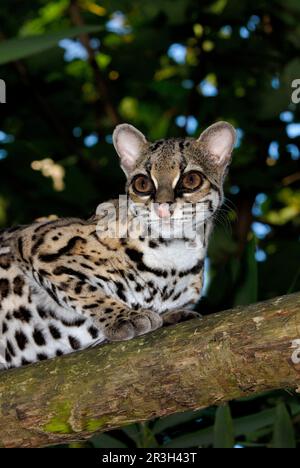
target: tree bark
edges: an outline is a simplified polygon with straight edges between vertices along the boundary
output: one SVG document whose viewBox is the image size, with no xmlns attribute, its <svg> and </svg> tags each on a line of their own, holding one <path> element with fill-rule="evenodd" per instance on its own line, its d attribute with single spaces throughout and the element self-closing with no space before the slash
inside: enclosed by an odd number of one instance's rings
<svg viewBox="0 0 300 468">
<path fill-rule="evenodd" d="M 300 293 L 258 304 L 232 310 L 160 330 L 154 333 L 131 341 L 105 345 L 34 365 L 1 373 L 0 384 L 0 445 L 4 447 L 37 447 L 84 439 L 99 431 L 104 431 L 132 423 L 193 409 L 198 409 L 268 390 L 283 388 L 300 388 Z"/>
</svg>

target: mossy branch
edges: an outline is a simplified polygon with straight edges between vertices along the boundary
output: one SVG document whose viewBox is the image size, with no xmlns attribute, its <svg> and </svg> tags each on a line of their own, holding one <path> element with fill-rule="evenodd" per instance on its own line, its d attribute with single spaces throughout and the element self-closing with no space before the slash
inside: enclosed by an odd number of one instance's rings
<svg viewBox="0 0 300 468">
<path fill-rule="evenodd" d="M 0 444 L 4 447 L 36 447 L 88 438 L 97 431 L 104 431 L 132 423 L 187 410 L 202 408 L 263 391 L 280 388 L 300 388 L 300 293 L 229 311 L 161 330 L 132 341 L 102 346 L 23 368 L 0 373 Z"/>
</svg>

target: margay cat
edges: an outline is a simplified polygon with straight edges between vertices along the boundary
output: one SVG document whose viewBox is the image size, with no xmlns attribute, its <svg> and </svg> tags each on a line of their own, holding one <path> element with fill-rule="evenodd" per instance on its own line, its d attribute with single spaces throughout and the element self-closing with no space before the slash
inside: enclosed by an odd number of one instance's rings
<svg viewBox="0 0 300 468">
<path fill-rule="evenodd" d="M 235 131 L 229 123 L 220 122 L 210 127 L 196 140 L 191 138 L 162 140 L 151 143 L 135 128 L 124 123 L 114 130 L 113 141 L 127 179 L 127 193 L 132 208 L 143 206 L 148 216 L 146 222 L 157 235 L 149 238 L 145 233 L 121 238 L 99 235 L 98 228 L 102 218 L 98 213 L 91 220 L 63 219 L 5 230 L 0 233 L 0 367 L 5 368 L 16 367 L 67 353 L 106 341 L 125 340 L 147 333 L 162 326 L 163 322 L 171 323 L 197 315 L 191 310 L 200 298 L 207 242 L 212 229 L 214 216 L 223 201 L 223 182 L 235 141 Z M 189 217 L 182 217 L 182 206 L 191 207 Z M 194 217 L 198 206 L 202 214 L 201 223 Z M 131 221 L 139 214 L 133 208 L 128 215 Z M 183 225 L 188 228 L 186 236 L 178 235 Z M 129 222 L 120 218 L 116 221 L 122 224 Z"/>
</svg>

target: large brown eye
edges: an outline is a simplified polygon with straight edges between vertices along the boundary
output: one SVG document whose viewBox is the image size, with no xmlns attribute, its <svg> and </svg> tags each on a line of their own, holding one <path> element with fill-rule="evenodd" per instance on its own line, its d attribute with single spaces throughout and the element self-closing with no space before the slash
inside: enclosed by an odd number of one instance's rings
<svg viewBox="0 0 300 468">
<path fill-rule="evenodd" d="M 185 174 L 182 180 L 182 188 L 185 189 L 189 191 L 194 191 L 198 190 L 201 186 L 203 181 L 202 177 L 199 173 L 195 172 L 190 172 L 186 174 Z"/>
<path fill-rule="evenodd" d="M 147 195 L 151 194 L 153 190 L 153 184 L 151 180 L 147 176 L 143 175 L 139 176 L 137 176 L 133 182 L 133 188 L 138 194 Z"/>
</svg>

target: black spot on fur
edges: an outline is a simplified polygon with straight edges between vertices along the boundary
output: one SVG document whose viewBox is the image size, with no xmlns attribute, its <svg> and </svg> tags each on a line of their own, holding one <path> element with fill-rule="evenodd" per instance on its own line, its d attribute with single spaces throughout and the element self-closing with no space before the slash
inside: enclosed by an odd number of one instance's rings
<svg viewBox="0 0 300 468">
<path fill-rule="evenodd" d="M 46 341 L 43 334 L 40 330 L 36 329 L 33 332 L 33 338 L 35 342 L 38 346 L 44 346 L 46 343 Z"/>
<path fill-rule="evenodd" d="M 58 349 L 56 352 L 56 356 L 58 357 L 63 355 L 63 352 L 62 351 Z"/>
<path fill-rule="evenodd" d="M 23 357 L 21 361 L 21 365 L 24 366 L 31 364 L 32 363 Z"/>
<path fill-rule="evenodd" d="M 5 321 L 3 321 L 2 326 L 2 334 L 5 334 L 6 333 L 8 329 L 7 325 Z"/>
<path fill-rule="evenodd" d="M 19 307 L 21 308 L 13 313 L 13 314 L 15 318 L 24 322 L 29 323 L 32 316 L 30 311 L 24 307 Z"/>
<path fill-rule="evenodd" d="M 93 339 L 96 339 L 98 337 L 99 333 L 96 327 L 92 326 L 91 325 L 88 329 L 88 331 Z"/>
<path fill-rule="evenodd" d="M 124 289 L 125 289 L 123 284 L 119 282 L 117 282 L 115 283 L 117 290 L 116 292 L 118 296 L 122 301 L 126 302 L 126 297 L 124 293 Z"/>
<path fill-rule="evenodd" d="M 67 267 L 61 266 L 58 267 L 57 266 L 53 272 L 53 274 L 58 276 L 61 275 L 65 274 L 69 276 L 73 276 L 78 278 L 79 279 L 83 282 L 87 280 L 89 278 L 84 274 L 82 273 Z"/>
<path fill-rule="evenodd" d="M 173 297 L 173 301 L 175 301 L 179 299 L 182 293 L 181 292 L 177 294 Z"/>
<path fill-rule="evenodd" d="M 133 262 L 138 263 L 142 262 L 143 258 L 143 253 L 135 249 L 127 248 L 125 251 L 126 254 Z"/>
<path fill-rule="evenodd" d="M 71 336 L 69 336 L 69 342 L 73 350 L 78 350 L 80 348 L 80 344 L 79 340 Z"/>
<path fill-rule="evenodd" d="M 23 292 L 23 288 L 25 284 L 25 283 L 24 279 L 20 276 L 17 276 L 13 281 L 13 290 L 14 294 L 19 295 L 17 296 L 22 296 Z"/>
<path fill-rule="evenodd" d="M 7 298 L 10 293 L 10 284 L 8 280 L 6 279 L 0 279 L 0 291 L 1 299 L 3 299 Z"/>
<path fill-rule="evenodd" d="M 146 266 L 144 262 L 143 261 L 143 253 L 138 251 L 139 250 L 127 248 L 125 251 L 127 255 L 136 265 L 137 269 L 141 272 L 148 272 L 152 273 L 156 276 L 166 278 L 168 277 L 168 272 L 163 270 L 155 269 Z"/>
<path fill-rule="evenodd" d="M 35 255 L 36 254 L 38 249 L 44 242 L 44 238 L 42 237 L 41 236 L 33 246 L 31 251 L 31 255 Z"/>
<path fill-rule="evenodd" d="M 38 355 L 37 353 L 37 359 L 38 361 L 42 361 L 47 360 L 47 355 L 43 353 L 39 353 Z"/>
<path fill-rule="evenodd" d="M 110 280 L 108 278 L 101 275 L 95 275 L 96 278 L 104 282 L 106 282 Z"/>
<path fill-rule="evenodd" d="M 94 270 L 95 269 L 91 266 L 84 263 L 80 263 L 80 266 L 83 268 L 90 270 Z"/>
<path fill-rule="evenodd" d="M 156 243 L 157 242 L 151 241 L 149 243 L 149 247 L 153 249 L 157 248 L 158 247 L 160 246 Z"/>
<path fill-rule="evenodd" d="M 58 328 L 53 325 L 50 325 L 49 328 L 50 333 L 53 338 L 55 339 L 59 339 L 61 338 L 61 334 Z"/>
<path fill-rule="evenodd" d="M 48 226 L 53 224 L 53 221 L 49 221 L 39 224 L 35 230 L 35 233 L 37 233 L 43 229 L 44 228 Z"/>
<path fill-rule="evenodd" d="M 192 269 L 184 271 L 179 273 L 179 277 L 182 278 L 185 276 L 190 275 L 194 275 L 199 274 L 202 270 L 204 266 L 204 261 L 202 260 L 200 260 Z"/>
<path fill-rule="evenodd" d="M 46 276 L 46 277 L 49 276 L 49 272 L 47 272 L 47 271 L 43 269 L 39 269 L 38 273 L 39 277 L 40 277 L 42 278 Z"/>
<path fill-rule="evenodd" d="M 16 341 L 20 350 L 23 351 L 25 348 L 28 342 L 28 338 L 26 336 L 21 330 L 17 331 L 16 330 L 15 337 Z"/>
<path fill-rule="evenodd" d="M 64 255 L 70 251 L 75 247 L 77 242 L 80 241 L 86 244 L 86 240 L 79 236 L 74 236 L 74 237 L 70 239 L 66 245 L 53 254 L 43 254 L 39 256 L 39 258 L 42 262 L 49 263 L 57 260 L 63 255 Z"/>
<path fill-rule="evenodd" d="M 99 304 L 97 303 L 92 303 L 92 304 L 84 306 L 84 308 L 83 306 L 84 310 L 88 310 L 98 308 L 99 306 Z"/>
<path fill-rule="evenodd" d="M 40 307 L 37 307 L 37 311 L 39 315 L 42 319 L 46 318 L 48 314 L 47 313 L 45 310 Z"/>
<path fill-rule="evenodd" d="M 78 282 L 75 288 L 75 293 L 77 294 L 81 294 L 84 283 L 80 282 Z"/>
<path fill-rule="evenodd" d="M 86 319 L 82 318 L 79 318 L 75 320 L 77 321 L 69 322 L 66 321 L 62 319 L 61 318 L 61 322 L 64 326 L 69 327 L 79 327 L 83 325 L 85 323 Z"/>
<path fill-rule="evenodd" d="M 8 256 L 7 255 L 3 255 L 1 256 L 0 257 L 0 268 L 5 269 L 3 270 L 8 270 L 10 268 L 11 264 L 11 262 Z"/>
</svg>

